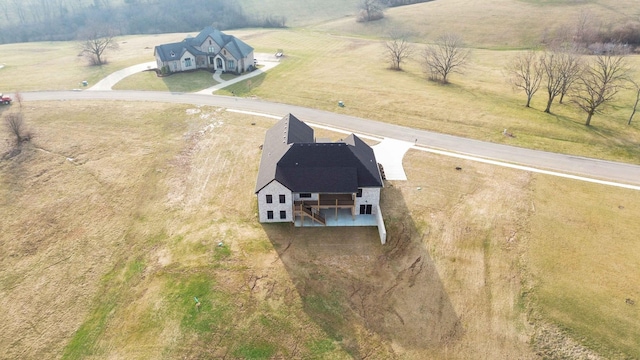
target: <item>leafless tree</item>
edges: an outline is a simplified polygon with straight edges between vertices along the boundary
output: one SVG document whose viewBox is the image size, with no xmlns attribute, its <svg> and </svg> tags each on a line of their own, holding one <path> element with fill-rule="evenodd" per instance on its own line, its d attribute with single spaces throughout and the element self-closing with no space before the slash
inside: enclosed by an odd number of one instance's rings
<svg viewBox="0 0 640 360">
<path fill-rule="evenodd" d="M 634 80 L 630 79 L 627 80 L 632 84 L 632 86 L 636 96 L 634 106 L 633 104 L 632 112 L 629 118 L 627 125 L 631 125 L 631 123 L 636 112 L 638 105 L 640 102 L 640 83 Z"/>
<path fill-rule="evenodd" d="M 85 29 L 79 36 L 80 40 L 80 46 L 82 55 L 88 59 L 92 65 L 102 65 L 106 63 L 105 52 L 108 50 L 115 50 L 119 48 L 115 38 L 115 31 L 110 27 L 106 25 L 96 25 Z"/>
<path fill-rule="evenodd" d="M 575 45 L 568 47 L 561 48 L 562 54 L 560 59 L 561 63 L 561 83 L 559 103 L 562 104 L 565 96 L 572 88 L 575 82 L 579 77 L 583 69 L 582 58 L 577 47 Z"/>
<path fill-rule="evenodd" d="M 600 25 L 597 21 L 595 16 L 588 10 L 584 10 L 579 13 L 577 18 L 575 20 L 573 38 L 573 42 L 587 46 L 594 41 L 595 36 Z"/>
<path fill-rule="evenodd" d="M 467 62 L 470 54 L 470 50 L 463 47 L 463 42 L 461 37 L 456 34 L 445 34 L 438 37 L 433 45 L 427 46 L 424 53 L 424 58 L 425 70 L 431 79 L 439 81 L 444 84 L 448 84 L 448 76 L 454 72 L 460 72 Z"/>
<path fill-rule="evenodd" d="M 551 52 L 547 52 L 540 58 L 546 81 L 545 88 L 548 95 L 546 108 L 543 112 L 550 113 L 550 109 L 554 99 L 561 93 L 562 87 L 562 73 L 560 57 L 560 53 L 552 51 Z"/>
<path fill-rule="evenodd" d="M 384 16 L 384 5 L 378 0 L 360 0 L 358 7 L 359 9 L 359 14 L 357 18 L 357 22 L 367 22 L 382 19 Z"/>
<path fill-rule="evenodd" d="M 16 90 L 14 94 L 14 96 L 13 100 L 19 104 L 20 111 L 21 109 L 22 111 L 23 101 L 24 100 L 21 92 L 17 90 Z"/>
<path fill-rule="evenodd" d="M 14 113 L 10 113 L 5 116 L 5 122 L 6 126 L 9 131 L 16 139 L 16 146 L 18 146 L 23 142 L 24 136 L 23 134 L 24 130 L 24 121 L 23 116 L 21 112 Z"/>
<path fill-rule="evenodd" d="M 407 34 L 398 32 L 391 32 L 390 35 L 390 40 L 386 41 L 384 44 L 387 57 L 391 65 L 390 68 L 394 70 L 401 70 L 401 64 L 412 56 L 415 50 L 413 46 L 407 39 L 408 38 Z"/>
<path fill-rule="evenodd" d="M 586 67 L 577 82 L 578 88 L 574 100 L 578 107 L 587 113 L 586 126 L 590 126 L 592 116 L 600 111 L 602 106 L 611 101 L 622 87 L 627 76 L 628 69 L 624 55 L 602 54 L 594 57 Z"/>
<path fill-rule="evenodd" d="M 557 96 L 561 96 L 561 100 L 569 90 L 578 77 L 582 69 L 581 63 L 579 55 L 570 48 L 557 48 L 547 52 L 542 56 L 541 61 L 542 66 L 546 81 L 545 86 L 548 95 L 547 102 L 547 106 L 543 112 L 550 113 L 552 103 Z"/>
<path fill-rule="evenodd" d="M 3 15 L 4 13 L 5 20 L 8 24 L 11 20 L 8 10 L 8 3 L 4 2 L 0 2 L 0 10 L 1 8 Z"/>
<path fill-rule="evenodd" d="M 516 89 L 523 90 L 527 97 L 526 107 L 530 107 L 530 103 L 533 96 L 539 88 L 543 75 L 543 69 L 540 57 L 536 51 L 531 50 L 526 52 L 520 53 L 514 57 L 512 61 L 507 66 L 507 71 L 511 85 Z"/>
</svg>

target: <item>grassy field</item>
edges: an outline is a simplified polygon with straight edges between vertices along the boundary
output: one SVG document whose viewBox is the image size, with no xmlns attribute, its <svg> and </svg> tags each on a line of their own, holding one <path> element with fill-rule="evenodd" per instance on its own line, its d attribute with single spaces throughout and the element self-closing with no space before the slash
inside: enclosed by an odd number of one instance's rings
<svg viewBox="0 0 640 360">
<path fill-rule="evenodd" d="M 16 157 L 4 157 L 11 149 L 10 141 L 0 141 L 0 294 L 0 358 L 130 359 L 183 358 L 266 359 L 270 358 L 481 359 L 617 359 L 640 358 L 640 295 L 638 226 L 640 196 L 637 192 L 510 170 L 410 150 L 404 160 L 407 182 L 388 182 L 381 201 L 390 241 L 381 247 L 375 229 L 296 229 L 286 225 L 263 226 L 257 223 L 254 185 L 264 132 L 275 121 L 226 112 L 217 108 L 138 103 L 51 102 L 25 104 L 28 129 L 35 135 Z M 292 20 L 308 27 L 285 30 L 252 30 L 232 31 L 261 52 L 286 51 L 281 64 L 266 74 L 221 91 L 311 107 L 512 145 L 639 163 L 640 125 L 625 126 L 634 99 L 628 90 L 587 128 L 582 125 L 584 116 L 571 106 L 554 104 L 553 115 L 543 114 L 544 96 L 535 96 L 532 109 L 524 109 L 524 95 L 513 93 L 504 80 L 503 65 L 518 49 L 538 40 L 543 31 L 586 10 L 612 22 L 638 15 L 633 1 L 439 1 L 388 10 L 386 20 L 372 24 L 356 24 L 345 5 L 322 12 L 312 3 L 316 17 Z M 109 54 L 110 64 L 99 69 L 85 66 L 72 43 L 0 45 L 2 92 L 77 88 L 83 79 L 93 84 L 112 71 L 153 59 L 153 45 L 182 40 L 186 33 L 120 38 L 120 51 Z M 414 30 L 416 43 L 427 42 L 444 27 L 460 32 L 474 49 L 470 65 L 446 87 L 426 81 L 419 62 L 408 62 L 401 73 L 388 70 L 379 36 L 400 23 Z M 115 88 L 193 92 L 215 84 L 207 72 L 158 78 L 149 72 L 135 75 L 118 84 Z M 275 11 L 277 2 L 265 1 L 264 11 Z M 17 110 L 16 105 L 0 109 L 0 117 Z M 10 139 L 4 127 L 0 128 L 0 139 Z M 640 59 L 632 57 L 629 62 L 638 69 Z M 505 127 L 517 137 L 502 136 Z"/>
<path fill-rule="evenodd" d="M 392 30 L 403 30 L 412 35 L 415 42 L 431 43 L 437 36 L 446 33 L 458 33 L 474 48 L 484 48 L 500 50 L 507 49 L 520 49 L 538 45 L 545 37 L 557 30 L 563 25 L 573 27 L 582 13 L 588 13 L 606 26 L 624 23 L 629 20 L 636 20 L 640 12 L 634 0 L 598 0 L 594 1 L 552 0 L 548 1 L 526 0 L 488 0 L 484 1 L 462 0 L 435 1 L 397 8 L 387 9 L 384 20 L 368 23 L 356 23 L 353 18 L 344 18 L 318 25 L 315 29 L 333 33 L 365 36 L 378 39 L 381 35 L 386 35 Z"/>
<path fill-rule="evenodd" d="M 591 128 L 583 126 L 585 115 L 569 103 L 555 104 L 550 115 L 543 113 L 545 99 L 542 90 L 534 97 L 532 109 L 524 108 L 524 95 L 513 91 L 506 81 L 503 65 L 517 52 L 474 49 L 469 65 L 462 74 L 454 74 L 448 87 L 426 81 L 420 62 L 416 59 L 407 63 L 402 72 L 388 70 L 380 40 L 335 35 L 315 30 L 292 30 L 247 30 L 233 32 L 253 45 L 258 52 L 272 52 L 279 48 L 284 49 L 286 55 L 281 64 L 264 75 L 239 83 L 218 93 L 230 95 L 248 96 L 322 109 L 414 127 L 484 140 L 543 150 L 638 163 L 640 158 L 640 122 L 636 121 L 630 126 L 625 125 L 635 98 L 631 91 L 623 91 L 614 105 L 594 117 Z M 55 44 L 5 45 L 7 66 L 0 70 L 7 89 L 31 90 L 40 89 L 68 89 L 78 87 L 79 79 L 87 79 L 91 85 L 107 73 L 133 64 L 152 60 L 152 49 L 155 44 L 182 39 L 186 34 L 167 35 L 122 39 L 121 51 L 113 53 L 112 63 L 104 68 L 84 67 L 75 55 L 71 44 L 65 43 L 66 48 Z M 158 79 L 148 72 L 132 76 L 116 85 L 115 89 L 197 91 L 215 84 L 207 72 L 188 73 Z M 59 70 L 50 77 L 38 63 L 21 63 L 18 59 L 24 57 L 24 51 L 44 48 L 51 54 L 58 48 L 68 55 L 50 59 L 51 67 Z M 640 59 L 632 56 L 628 62 L 637 69 Z M 512 138 L 501 135 L 505 128 L 517 136 Z M 337 101 L 345 101 L 346 108 L 337 108 Z"/>
<path fill-rule="evenodd" d="M 287 225 L 259 225 L 253 190 L 264 132 L 275 121 L 231 113 L 214 108 L 155 104 L 65 103 L 32 103 L 25 110 L 34 139 L 14 158 L 0 160 L 0 217 L 11 220 L 0 223 L 0 306 L 7 311 L 0 313 L 0 351 L 6 358 L 220 358 L 249 359 L 286 358 L 485 359 L 504 358 L 533 359 L 543 353 L 554 359 L 563 354 L 590 354 L 594 349 L 608 357 L 638 356 L 639 314 L 637 306 L 625 303 L 626 298 L 639 300 L 636 249 L 638 194 L 630 191 L 547 177 L 413 151 L 404 160 L 408 182 L 387 182 L 382 201 L 390 242 L 381 247 L 375 229 L 297 229 Z M 336 138 L 342 135 L 325 132 L 321 135 Z M 588 227 L 589 235 L 575 237 Z"/>
</svg>

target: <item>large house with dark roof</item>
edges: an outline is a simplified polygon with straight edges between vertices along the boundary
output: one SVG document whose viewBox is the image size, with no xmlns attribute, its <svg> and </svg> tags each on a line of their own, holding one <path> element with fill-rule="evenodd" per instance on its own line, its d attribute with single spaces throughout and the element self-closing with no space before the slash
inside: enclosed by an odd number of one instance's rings
<svg viewBox="0 0 640 360">
<path fill-rule="evenodd" d="M 315 139 L 313 129 L 289 113 L 266 132 L 255 192 L 257 194 L 259 221 L 264 223 L 281 222 L 292 222 L 297 226 L 378 226 L 383 244 L 386 237 L 379 204 L 383 179 L 372 148 L 354 134 L 336 143 Z"/>
<path fill-rule="evenodd" d="M 189 37 L 180 42 L 160 45 L 155 47 L 154 52 L 158 68 L 170 73 L 200 69 L 206 69 L 214 71 L 219 70 L 223 72 L 241 73 L 255 69 L 254 49 L 249 45 L 233 36 L 224 33 L 211 27 L 207 27 L 195 37 Z"/>
</svg>

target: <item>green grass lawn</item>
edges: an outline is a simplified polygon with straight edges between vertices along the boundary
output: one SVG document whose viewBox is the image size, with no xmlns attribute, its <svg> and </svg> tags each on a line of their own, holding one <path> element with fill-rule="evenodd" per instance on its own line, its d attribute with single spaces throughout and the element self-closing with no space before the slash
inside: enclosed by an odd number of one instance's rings
<svg viewBox="0 0 640 360">
<path fill-rule="evenodd" d="M 182 92 L 192 92 L 204 89 L 218 84 L 212 77 L 212 73 L 204 70 L 171 75 L 162 77 L 158 77 L 155 72 L 151 71 L 142 72 L 128 77 L 116 84 L 113 88 L 115 90 L 138 90 L 159 91 Z"/>
<path fill-rule="evenodd" d="M 632 358 L 640 358 L 640 349 L 638 341 L 640 337 L 640 292 L 637 281 L 640 267 L 640 244 L 638 240 L 640 226 L 637 220 L 640 213 L 640 196 L 637 191 L 613 188 L 578 182 L 562 181 L 552 177 L 540 176 L 536 182 L 536 191 L 532 204 L 535 208 L 531 223 L 531 243 L 528 251 L 535 280 L 535 308 L 546 318 L 557 324 L 574 338 L 605 354 L 606 359 L 617 357 L 619 351 Z"/>
</svg>

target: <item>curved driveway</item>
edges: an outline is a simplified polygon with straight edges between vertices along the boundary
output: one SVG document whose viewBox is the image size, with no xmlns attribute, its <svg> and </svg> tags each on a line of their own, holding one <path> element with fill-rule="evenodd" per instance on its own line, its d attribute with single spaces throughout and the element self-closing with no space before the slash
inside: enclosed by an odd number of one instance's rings
<svg viewBox="0 0 640 360">
<path fill-rule="evenodd" d="M 635 165 L 528 149 L 470 139 L 400 126 L 331 112 L 272 102 L 245 98 L 187 93 L 179 93 L 140 91 L 92 91 L 88 92 L 60 91 L 48 91 L 46 92 L 26 92 L 22 94 L 26 101 L 64 100 L 106 100 L 129 101 L 146 101 L 216 106 L 231 109 L 271 114 L 279 117 L 292 113 L 304 120 L 360 133 L 417 143 L 422 146 L 532 167 L 593 178 L 635 185 L 640 185 L 640 166 Z"/>
</svg>

